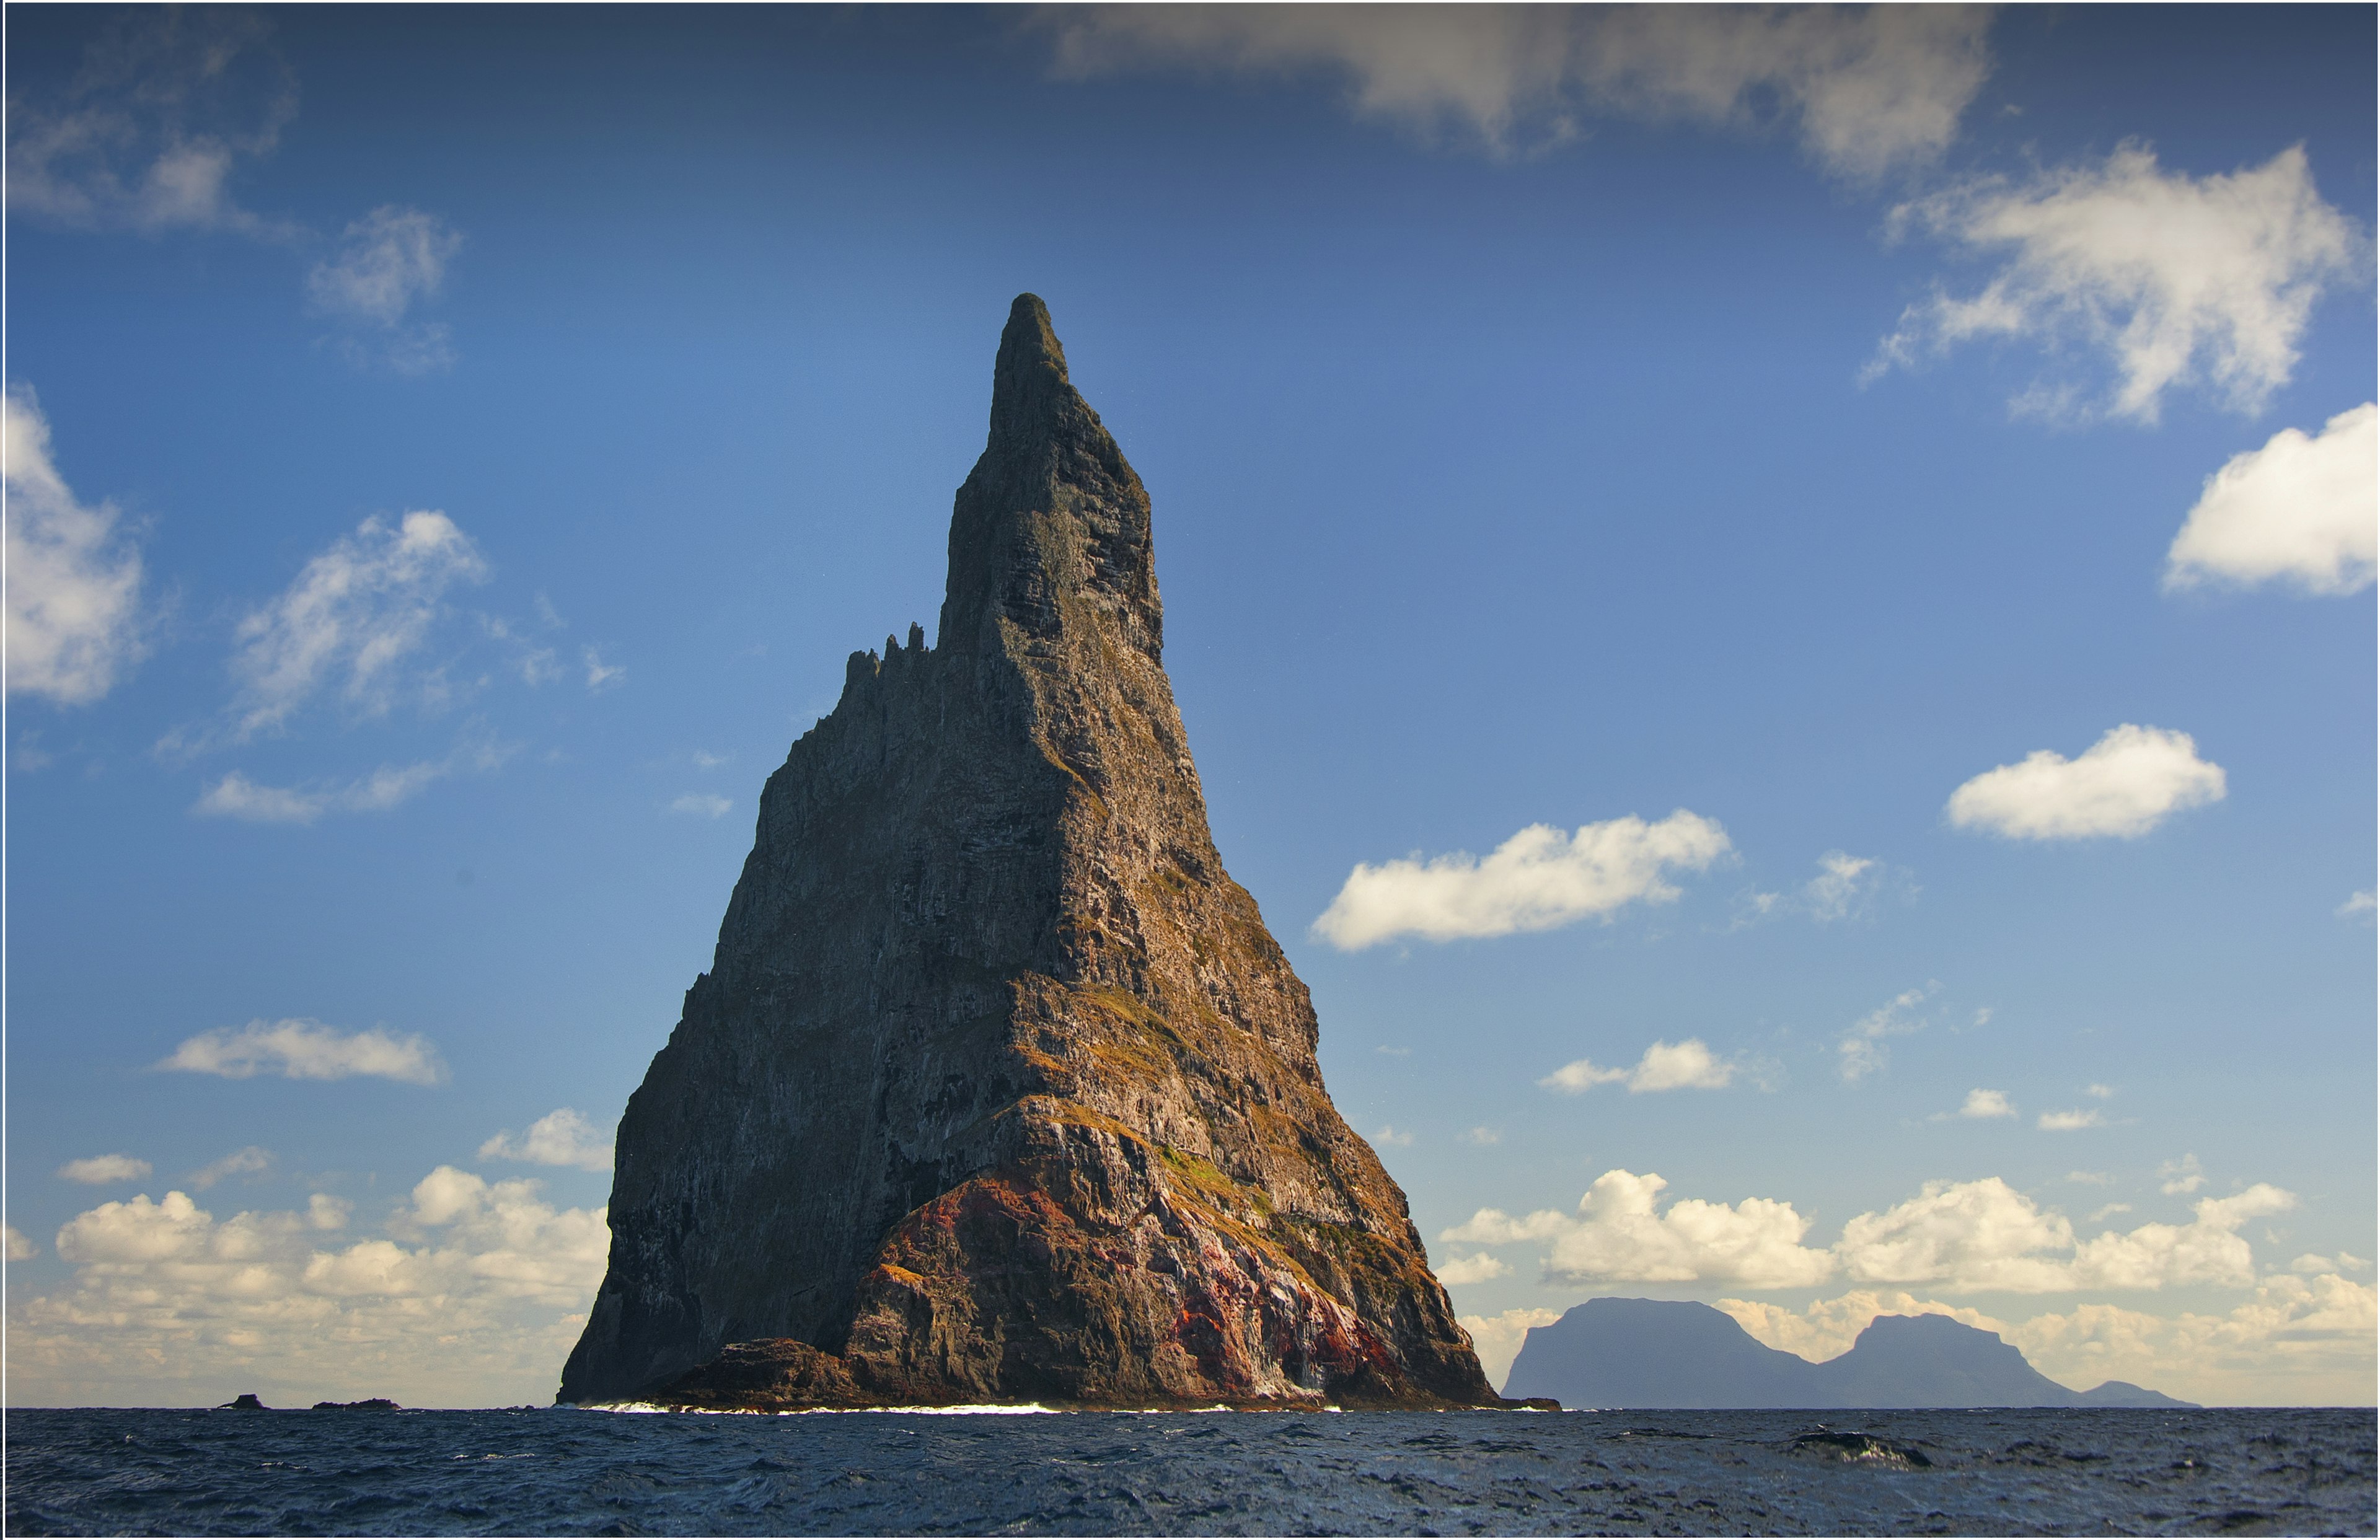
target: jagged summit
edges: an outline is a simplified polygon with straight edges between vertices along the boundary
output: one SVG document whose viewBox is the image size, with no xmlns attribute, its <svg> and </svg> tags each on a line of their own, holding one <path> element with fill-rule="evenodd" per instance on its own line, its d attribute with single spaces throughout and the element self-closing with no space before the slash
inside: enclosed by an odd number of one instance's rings
<svg viewBox="0 0 2380 1540">
<path fill-rule="evenodd" d="M 1322 1088 L 1312 1004 L 1248 895 L 1223 872 L 1162 659 L 1148 495 L 1097 415 L 1073 388 L 1045 306 L 1030 294 L 1015 300 L 1000 344 L 987 448 L 955 497 L 941 636 L 851 655 L 844 696 L 771 776 L 714 956 L 619 1125 L 609 1271 L 562 1381 L 565 1401 L 662 1397 L 694 1404 L 784 1405 L 1047 1400 L 1083 1404 L 1493 1404 L 1495 1400 L 1409 1220 L 1403 1196 Z"/>
</svg>

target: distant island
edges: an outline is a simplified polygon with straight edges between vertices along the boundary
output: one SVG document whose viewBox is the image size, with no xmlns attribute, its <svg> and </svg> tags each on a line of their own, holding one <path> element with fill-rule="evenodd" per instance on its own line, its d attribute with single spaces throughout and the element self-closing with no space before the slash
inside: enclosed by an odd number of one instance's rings
<svg viewBox="0 0 2380 1540">
<path fill-rule="evenodd" d="M 2079 1392 L 2041 1375 L 2018 1350 L 1997 1336 L 1942 1316 L 1879 1316 L 1863 1331 L 1848 1352 L 1820 1364 L 1759 1343 L 1732 1317 L 1706 1304 L 1606 1297 L 1581 1304 L 1551 1325 L 1530 1329 L 1502 1389 L 1506 1397 L 1553 1397 L 1568 1407 L 1586 1409 L 1751 1409 L 2059 1407 L 2189 1408 L 2194 1405 L 2119 1380 Z"/>
</svg>

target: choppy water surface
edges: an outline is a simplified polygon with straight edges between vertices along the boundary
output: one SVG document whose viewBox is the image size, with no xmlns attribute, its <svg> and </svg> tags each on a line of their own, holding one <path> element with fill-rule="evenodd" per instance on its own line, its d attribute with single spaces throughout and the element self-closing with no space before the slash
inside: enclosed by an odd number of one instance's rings
<svg viewBox="0 0 2380 1540">
<path fill-rule="evenodd" d="M 18 1411 L 6 1414 L 6 1526 L 9 1534 L 2374 1534 L 2375 1420 L 2371 1411 L 2091 1411 L 1996 1412 L 929 1415 L 882 1413 L 774 1417 L 624 1414 L 565 1410 L 396 1413 Z"/>
</svg>

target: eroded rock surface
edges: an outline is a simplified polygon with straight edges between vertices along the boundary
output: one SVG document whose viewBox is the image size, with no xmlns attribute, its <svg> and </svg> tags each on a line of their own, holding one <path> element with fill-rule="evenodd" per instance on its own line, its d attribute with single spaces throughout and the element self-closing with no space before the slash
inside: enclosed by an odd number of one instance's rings
<svg viewBox="0 0 2380 1540">
<path fill-rule="evenodd" d="M 561 1400 L 803 1405 L 1042 1401 L 1100 1405 L 1496 1404 L 1393 1182 L 1323 1090 L 1312 1003 L 1247 894 L 1224 873 L 1165 671 L 1147 492 L 1097 416 L 1074 389 L 1043 303 L 1019 297 L 999 344 L 989 445 L 956 497 L 939 636 L 851 656 L 844 696 L 771 776 L 713 959 L 619 1124 L 609 1272 L 563 1378 Z"/>
</svg>

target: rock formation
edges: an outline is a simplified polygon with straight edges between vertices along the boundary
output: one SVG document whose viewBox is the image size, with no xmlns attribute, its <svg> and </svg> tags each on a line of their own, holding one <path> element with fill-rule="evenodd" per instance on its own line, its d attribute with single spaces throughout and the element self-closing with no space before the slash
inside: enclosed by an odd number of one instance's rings
<svg viewBox="0 0 2380 1540">
<path fill-rule="evenodd" d="M 2107 1381 L 2087 1392 L 2076 1391 L 2042 1375 L 1998 1335 L 1938 1315 L 1877 1316 L 1842 1355 L 1818 1364 L 1758 1342 L 1731 1316 L 1698 1303 L 1606 1297 L 1576 1305 L 1553 1324 L 1531 1328 L 1506 1380 L 1509 1394 L 1556 1397 L 1572 1406 L 1601 1409 L 1764 1409 L 2050 1407 L 2185 1407 L 2191 1405 L 2125 1382 Z"/>
<path fill-rule="evenodd" d="M 1331 1106 L 1318 1069 L 1316 1013 L 1250 896 L 1223 872 L 1166 673 L 1147 493 L 1098 416 L 1074 389 L 1043 303 L 1016 299 L 997 352 L 988 447 L 956 496 L 939 635 L 851 656 L 842 697 L 771 776 L 713 958 L 618 1127 L 609 1271 L 562 1379 L 561 1400 L 792 1406 L 1029 1401 L 1089 1405 L 1496 1405 L 1393 1181 Z"/>
</svg>

